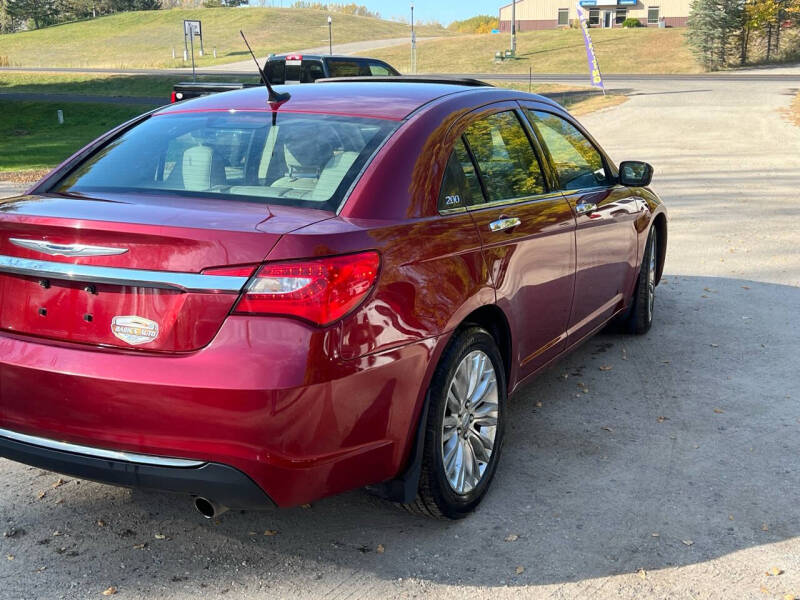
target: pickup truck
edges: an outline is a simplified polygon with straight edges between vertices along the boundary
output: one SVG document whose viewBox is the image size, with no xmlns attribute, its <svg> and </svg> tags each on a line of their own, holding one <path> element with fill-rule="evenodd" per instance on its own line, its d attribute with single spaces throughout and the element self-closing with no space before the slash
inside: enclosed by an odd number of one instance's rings
<svg viewBox="0 0 800 600">
<path fill-rule="evenodd" d="M 270 55 L 264 67 L 265 72 L 272 85 L 304 83 L 312 83 L 318 79 L 337 77 L 370 76 L 383 77 L 400 76 L 399 72 L 386 62 L 371 58 L 350 56 L 286 54 L 282 55 Z M 261 82 L 247 83 L 203 82 L 181 82 L 174 86 L 170 100 L 173 103 L 205 95 L 261 85 Z"/>
</svg>

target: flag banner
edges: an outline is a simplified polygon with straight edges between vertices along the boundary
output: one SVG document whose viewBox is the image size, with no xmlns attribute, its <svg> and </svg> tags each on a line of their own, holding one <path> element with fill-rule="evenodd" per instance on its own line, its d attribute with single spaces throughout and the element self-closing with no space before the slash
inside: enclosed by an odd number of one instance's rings
<svg viewBox="0 0 800 600">
<path fill-rule="evenodd" d="M 591 85 L 605 90 L 601 74 L 596 56 L 595 56 L 593 44 L 590 36 L 587 15 L 579 3 L 576 5 L 580 27 L 583 33 L 589 68 Z"/>
</svg>

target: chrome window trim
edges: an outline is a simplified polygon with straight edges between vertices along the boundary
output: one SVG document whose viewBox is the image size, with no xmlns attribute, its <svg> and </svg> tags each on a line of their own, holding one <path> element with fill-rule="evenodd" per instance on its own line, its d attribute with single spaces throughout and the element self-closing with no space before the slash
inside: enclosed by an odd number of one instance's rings
<svg viewBox="0 0 800 600">
<path fill-rule="evenodd" d="M 0 272 L 42 278 L 68 280 L 102 284 L 175 290 L 182 292 L 215 293 L 239 293 L 247 281 L 247 277 L 220 276 L 194 273 L 140 270 L 134 269 L 73 264 L 0 255 Z"/>
<path fill-rule="evenodd" d="M 439 214 L 442 215 L 459 214 L 467 212 L 467 208 L 465 206 L 459 207 L 439 209 Z"/>
<path fill-rule="evenodd" d="M 609 189 L 618 187 L 620 185 L 616 183 L 608 183 L 610 184 L 591 186 L 582 188 L 568 189 L 560 189 L 561 193 L 566 197 L 573 195 L 578 195 L 598 192 Z"/>
<path fill-rule="evenodd" d="M 538 194 L 529 196 L 510 199 L 503 199 L 485 203 L 467 206 L 465 210 L 473 212 L 488 208 L 492 208 L 513 205 L 520 205 L 535 202 L 561 198 L 565 200 L 564 195 L 561 191 L 553 191 L 542 194 Z"/>
<path fill-rule="evenodd" d="M 28 435 L 0 428 L 0 437 L 27 444 L 59 451 L 68 452 L 98 458 L 114 460 L 153 466 L 187 468 L 195 468 L 203 465 L 206 461 L 162 457 L 103 449 L 63 442 L 41 437 Z"/>
</svg>

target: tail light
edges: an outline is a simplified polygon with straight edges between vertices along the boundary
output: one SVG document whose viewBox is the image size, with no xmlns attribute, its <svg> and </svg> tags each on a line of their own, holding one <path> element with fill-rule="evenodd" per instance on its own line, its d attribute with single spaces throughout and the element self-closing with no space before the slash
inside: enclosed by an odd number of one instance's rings
<svg viewBox="0 0 800 600">
<path fill-rule="evenodd" d="M 375 251 L 356 254 L 293 262 L 269 263 L 262 266 L 248 284 L 233 310 L 233 314 L 266 315 L 286 315 L 306 320 L 318 325 L 327 325 L 341 318 L 358 306 L 370 292 L 377 278 L 380 262 L 379 256 Z"/>
<path fill-rule="evenodd" d="M 173 91 L 171 93 L 170 99 L 170 103 L 175 103 L 177 102 L 176 93 L 177 92 Z"/>
</svg>

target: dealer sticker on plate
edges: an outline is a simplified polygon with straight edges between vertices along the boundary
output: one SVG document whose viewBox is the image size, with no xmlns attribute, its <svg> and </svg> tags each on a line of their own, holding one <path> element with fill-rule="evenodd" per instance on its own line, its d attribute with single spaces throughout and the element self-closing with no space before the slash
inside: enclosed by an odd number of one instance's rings
<svg viewBox="0 0 800 600">
<path fill-rule="evenodd" d="M 157 337 L 160 329 L 157 322 L 137 316 L 116 316 L 112 319 L 111 328 L 112 332 L 116 337 L 129 344 L 134 345 L 138 345 L 148 343 L 154 341 Z"/>
</svg>

